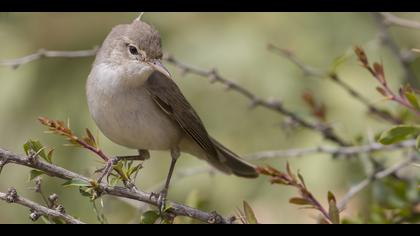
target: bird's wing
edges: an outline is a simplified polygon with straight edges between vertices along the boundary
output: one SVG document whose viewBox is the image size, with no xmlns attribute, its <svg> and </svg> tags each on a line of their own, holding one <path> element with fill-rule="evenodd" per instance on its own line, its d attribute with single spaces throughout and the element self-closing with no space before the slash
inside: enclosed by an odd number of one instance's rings
<svg viewBox="0 0 420 236">
<path fill-rule="evenodd" d="M 173 80 L 159 72 L 155 71 L 150 76 L 146 82 L 146 89 L 151 95 L 153 99 L 157 104 L 171 119 L 175 120 L 186 133 L 194 139 L 197 143 L 205 152 L 213 157 L 218 157 L 217 153 L 213 143 L 210 138 L 201 120 Z"/>
</svg>

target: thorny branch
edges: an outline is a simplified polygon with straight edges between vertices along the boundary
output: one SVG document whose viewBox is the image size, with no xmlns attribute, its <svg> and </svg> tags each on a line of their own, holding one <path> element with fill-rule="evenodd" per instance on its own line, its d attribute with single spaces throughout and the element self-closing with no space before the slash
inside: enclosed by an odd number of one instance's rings
<svg viewBox="0 0 420 236">
<path fill-rule="evenodd" d="M 7 164 L 10 163 L 30 167 L 44 172 L 50 176 L 66 180 L 78 179 L 88 183 L 96 182 L 86 177 L 63 168 L 43 161 L 38 159 L 31 158 L 13 153 L 0 148 L 0 162 Z M 100 193 L 144 202 L 155 206 L 159 206 L 158 200 L 158 196 L 155 194 L 144 192 L 139 190 L 131 189 L 124 187 L 114 186 L 110 186 L 104 183 L 98 183 L 96 187 Z M 177 216 L 186 216 L 205 222 L 214 224 L 215 223 L 230 223 L 231 219 L 226 219 L 215 212 L 206 212 L 190 207 L 174 202 L 168 201 L 166 205 L 170 206 L 168 213 Z"/>
<path fill-rule="evenodd" d="M 90 57 L 96 55 L 98 48 L 96 45 L 94 48 L 89 50 L 67 51 L 57 51 L 42 49 L 40 49 L 36 52 L 35 53 L 18 58 L 15 59 L 5 60 L 0 61 L 0 66 L 13 67 L 11 68 L 16 69 L 21 66 L 30 62 L 44 58 L 73 58 Z"/>
<path fill-rule="evenodd" d="M 339 147 L 323 146 L 307 148 L 270 151 L 257 152 L 257 153 L 248 155 L 246 158 L 248 160 L 258 160 L 278 158 L 286 158 L 299 157 L 307 155 L 318 154 L 328 154 L 334 156 L 351 156 L 359 154 L 368 153 L 378 152 L 383 151 L 392 151 L 402 149 L 414 148 L 416 145 L 416 140 L 407 140 L 402 142 L 390 145 L 383 145 L 379 143 L 374 143 L 365 145 L 357 146 Z"/>
<path fill-rule="evenodd" d="M 108 162 L 111 160 L 97 145 L 95 139 L 91 133 L 87 128 L 86 130 L 88 137 L 84 138 L 80 138 L 73 134 L 73 131 L 64 125 L 63 121 L 58 121 L 50 120 L 45 117 L 39 117 L 38 119 L 40 123 L 48 127 L 50 132 L 54 132 L 60 135 L 65 136 L 72 144 L 77 144 L 94 153 L 102 159 L 103 161 Z M 120 176 L 125 186 L 129 188 L 136 188 L 129 178 L 122 173 L 120 169 L 114 168 L 114 169 Z"/>
<path fill-rule="evenodd" d="M 26 207 L 31 210 L 30 219 L 34 220 L 38 219 L 40 215 L 55 217 L 62 219 L 67 223 L 72 224 L 83 224 L 85 223 L 73 217 L 65 212 L 63 208 L 51 209 L 29 200 L 18 195 L 16 189 L 12 188 L 9 188 L 8 192 L 4 193 L 0 192 L 0 199 L 9 203 L 13 203 L 21 205 Z"/>
<path fill-rule="evenodd" d="M 396 16 L 394 14 L 387 12 L 380 12 L 379 14 L 383 17 L 384 23 L 387 25 L 393 26 L 397 26 L 414 29 L 420 30 L 420 22 L 412 20 L 410 20 Z"/>
<path fill-rule="evenodd" d="M 413 60 L 415 58 L 412 52 L 410 51 L 403 52 L 393 38 L 389 31 L 387 22 L 389 22 L 389 14 L 373 13 L 372 14 L 378 25 L 379 29 L 379 35 L 381 40 L 383 44 L 387 46 L 391 52 L 395 55 L 404 71 L 405 81 L 417 87 L 419 84 L 415 75 L 413 71 L 410 66 L 410 64 Z M 394 20 L 395 22 L 395 17 Z"/>
<path fill-rule="evenodd" d="M 378 117 L 395 124 L 400 124 L 401 120 L 397 118 L 375 106 L 363 95 L 357 91 L 348 84 L 335 73 L 329 73 L 318 68 L 307 65 L 298 58 L 290 51 L 286 49 L 280 48 L 272 44 L 268 44 L 268 50 L 281 56 L 287 59 L 293 63 L 303 72 L 305 76 L 322 77 L 326 77 L 331 79 L 335 83 L 339 86 L 343 88 L 347 93 L 357 100 L 363 104 L 368 108 L 370 112 Z"/>
<path fill-rule="evenodd" d="M 338 202 L 337 206 L 340 211 L 345 209 L 346 206 L 351 199 L 365 188 L 374 181 L 379 180 L 391 175 L 408 166 L 414 162 L 418 158 L 416 154 L 412 154 L 406 159 L 384 170 L 375 173 L 358 183 L 352 186 L 342 199 Z"/>
<path fill-rule="evenodd" d="M 380 85 L 377 89 L 378 92 L 388 99 L 393 101 L 413 111 L 416 115 L 420 116 L 420 111 L 417 104 L 413 104 L 407 96 L 413 94 L 412 96 L 416 96 L 413 93 L 413 89 L 408 85 L 403 87 L 399 89 L 398 95 L 392 91 L 386 79 L 383 65 L 376 62 L 371 65 L 366 54 L 363 49 L 359 47 L 355 47 L 354 50 L 362 67 L 363 67 L 378 81 Z"/>
<path fill-rule="evenodd" d="M 234 91 L 242 95 L 250 100 L 251 102 L 250 106 L 253 107 L 260 106 L 280 113 L 283 115 L 288 117 L 301 126 L 321 133 L 324 138 L 336 143 L 342 146 L 348 146 L 349 144 L 341 138 L 334 132 L 332 128 L 323 124 L 319 123 L 312 123 L 299 116 L 295 113 L 285 108 L 283 104 L 279 101 L 271 99 L 272 100 L 266 100 L 259 97 L 253 93 L 249 90 L 239 85 L 233 81 L 227 79 L 223 77 L 214 69 L 209 69 L 211 70 L 196 67 L 196 66 L 189 65 L 178 60 L 174 57 L 170 55 L 166 55 L 165 58 L 166 61 L 172 64 L 176 67 L 182 70 L 183 73 L 190 73 L 204 77 L 208 78 L 212 83 L 217 82 L 222 84 L 226 86 L 226 88 Z"/>
<path fill-rule="evenodd" d="M 310 209 L 315 209 L 319 211 L 323 217 L 324 222 L 337 224 L 340 222 L 339 217 L 339 213 L 338 209 L 336 205 L 336 200 L 334 195 L 330 191 L 328 194 L 329 210 L 326 210 L 313 194 L 309 190 L 306 185 L 302 175 L 298 172 L 297 174 L 293 173 L 288 163 L 287 162 L 286 168 L 286 172 L 282 172 L 270 166 L 261 167 L 257 167 L 257 171 L 261 174 L 267 176 L 271 178 L 270 182 L 273 184 L 278 184 L 282 185 L 291 186 L 297 188 L 300 196 L 292 198 L 289 201 L 290 203 L 303 206 Z"/>
</svg>

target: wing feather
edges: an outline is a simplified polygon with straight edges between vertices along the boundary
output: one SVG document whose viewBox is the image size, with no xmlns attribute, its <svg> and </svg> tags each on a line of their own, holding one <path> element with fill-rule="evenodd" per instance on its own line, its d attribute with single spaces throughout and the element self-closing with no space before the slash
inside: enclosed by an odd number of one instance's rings
<svg viewBox="0 0 420 236">
<path fill-rule="evenodd" d="M 146 88 L 156 103 L 170 118 L 176 121 L 185 132 L 210 156 L 218 158 L 216 150 L 201 120 L 173 80 L 167 77 L 158 71 L 152 73 L 146 82 Z"/>
</svg>

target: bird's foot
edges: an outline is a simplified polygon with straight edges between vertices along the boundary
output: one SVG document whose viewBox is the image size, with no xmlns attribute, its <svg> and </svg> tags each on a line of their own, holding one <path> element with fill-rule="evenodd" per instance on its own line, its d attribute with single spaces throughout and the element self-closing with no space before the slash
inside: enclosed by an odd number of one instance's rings
<svg viewBox="0 0 420 236">
<path fill-rule="evenodd" d="M 157 198 L 157 205 L 159 212 L 160 215 L 163 216 L 165 212 L 167 196 L 167 190 L 165 189 L 164 188 L 161 192 L 157 193 L 152 193 L 152 196 L 156 198 Z"/>
</svg>

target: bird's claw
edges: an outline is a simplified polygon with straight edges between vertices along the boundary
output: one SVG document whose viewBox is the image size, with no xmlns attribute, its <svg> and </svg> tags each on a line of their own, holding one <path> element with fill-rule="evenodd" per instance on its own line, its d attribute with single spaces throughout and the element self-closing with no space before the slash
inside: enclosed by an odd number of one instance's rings
<svg viewBox="0 0 420 236">
<path fill-rule="evenodd" d="M 154 194 L 157 198 L 157 206 L 159 210 L 160 215 L 163 216 L 165 211 L 166 205 L 167 195 L 167 191 L 165 190 L 163 190 L 159 193 L 154 193 Z"/>
</svg>

